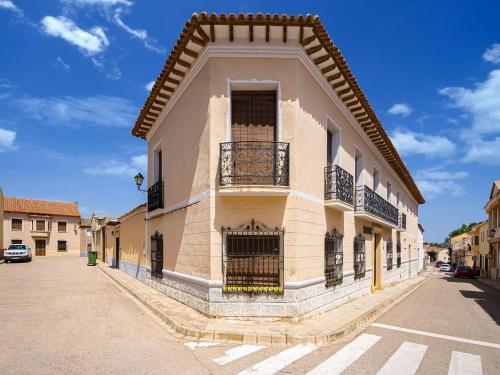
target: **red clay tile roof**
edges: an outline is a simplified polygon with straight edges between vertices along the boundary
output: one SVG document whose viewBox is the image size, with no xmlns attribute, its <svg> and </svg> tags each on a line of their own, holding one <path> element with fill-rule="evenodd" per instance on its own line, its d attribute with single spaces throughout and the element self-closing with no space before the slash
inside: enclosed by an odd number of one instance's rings
<svg viewBox="0 0 500 375">
<path fill-rule="evenodd" d="M 29 199 L 25 198 L 5 197 L 4 204 L 4 212 L 13 212 L 33 214 L 54 215 L 80 217 L 80 212 L 78 209 L 78 203 L 74 202 L 63 202 L 39 200 Z"/>
</svg>

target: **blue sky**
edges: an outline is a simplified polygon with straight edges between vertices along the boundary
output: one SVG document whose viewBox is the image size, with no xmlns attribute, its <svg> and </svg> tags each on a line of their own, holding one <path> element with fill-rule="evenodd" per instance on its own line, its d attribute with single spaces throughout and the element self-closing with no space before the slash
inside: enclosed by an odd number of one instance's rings
<svg viewBox="0 0 500 375">
<path fill-rule="evenodd" d="M 263 12 L 297 14 L 318 14 L 335 42 L 339 47 L 392 138 L 427 200 L 420 210 L 420 218 L 429 241 L 441 241 L 451 229 L 461 224 L 484 219 L 483 209 L 493 180 L 500 178 L 500 28 L 498 21 L 500 3 L 492 1 L 287 1 L 204 1 L 60 0 L 46 1 L 0 0 L 0 185 L 6 195 L 79 202 L 82 214 L 88 216 L 92 211 L 122 214 L 146 198 L 136 190 L 132 177 L 145 169 L 146 142 L 130 135 L 130 130 L 147 94 L 146 86 L 157 76 L 171 47 L 177 38 L 185 22 L 193 12 Z"/>
</svg>

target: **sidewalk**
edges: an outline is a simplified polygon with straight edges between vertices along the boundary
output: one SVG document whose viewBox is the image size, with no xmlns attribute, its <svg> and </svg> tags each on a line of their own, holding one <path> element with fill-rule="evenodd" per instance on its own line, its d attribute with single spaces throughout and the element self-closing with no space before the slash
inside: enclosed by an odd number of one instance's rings
<svg viewBox="0 0 500 375">
<path fill-rule="evenodd" d="M 481 283 L 497 290 L 500 291 L 500 280 L 494 280 L 486 278 L 477 278 L 476 280 Z"/>
<path fill-rule="evenodd" d="M 329 343 L 342 338 L 388 309 L 429 280 L 431 275 L 427 273 L 420 275 L 413 279 L 404 281 L 379 292 L 371 294 L 340 306 L 320 315 L 295 323 L 284 321 L 267 322 L 263 321 L 256 322 L 239 320 L 210 318 L 150 287 L 119 270 L 111 268 L 107 264 L 98 263 L 98 268 L 118 284 L 129 292 L 167 324 L 180 334 L 199 340 L 210 340 L 235 342 L 248 344 L 285 345 L 308 342 L 317 344 L 322 343 Z"/>
</svg>

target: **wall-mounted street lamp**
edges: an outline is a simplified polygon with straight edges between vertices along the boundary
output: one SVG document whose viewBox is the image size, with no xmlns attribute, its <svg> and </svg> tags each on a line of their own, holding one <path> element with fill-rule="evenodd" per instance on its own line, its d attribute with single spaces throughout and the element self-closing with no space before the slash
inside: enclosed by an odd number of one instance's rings
<svg viewBox="0 0 500 375">
<path fill-rule="evenodd" d="M 134 178 L 135 178 L 136 186 L 137 184 L 137 189 L 140 191 L 147 192 L 146 190 L 142 189 L 141 190 L 141 186 L 144 180 L 144 176 L 139 172 Z"/>
</svg>

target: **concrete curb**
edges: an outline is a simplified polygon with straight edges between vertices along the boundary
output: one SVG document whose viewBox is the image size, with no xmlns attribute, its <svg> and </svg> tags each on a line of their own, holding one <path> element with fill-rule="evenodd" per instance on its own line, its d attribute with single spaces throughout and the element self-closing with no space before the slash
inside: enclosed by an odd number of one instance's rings
<svg viewBox="0 0 500 375">
<path fill-rule="evenodd" d="M 332 343 L 345 337 L 387 311 L 426 283 L 431 279 L 432 274 L 428 274 L 426 278 L 420 282 L 411 285 L 404 289 L 396 295 L 387 299 L 373 308 L 355 317 L 348 323 L 333 331 L 314 335 L 304 333 L 304 335 L 291 335 L 287 332 L 276 334 L 267 334 L 254 332 L 226 331 L 199 328 L 183 324 L 182 319 L 170 316 L 163 311 L 159 305 L 152 298 L 148 298 L 139 293 L 127 284 L 122 282 L 104 267 L 98 265 L 97 268 L 119 286 L 129 293 L 138 301 L 146 307 L 176 332 L 191 339 L 220 341 L 243 344 L 276 345 L 294 345 L 300 343 L 312 343 L 317 344 L 328 343 Z"/>
</svg>

